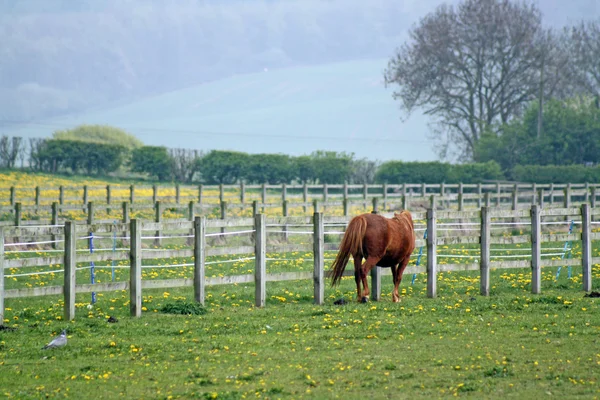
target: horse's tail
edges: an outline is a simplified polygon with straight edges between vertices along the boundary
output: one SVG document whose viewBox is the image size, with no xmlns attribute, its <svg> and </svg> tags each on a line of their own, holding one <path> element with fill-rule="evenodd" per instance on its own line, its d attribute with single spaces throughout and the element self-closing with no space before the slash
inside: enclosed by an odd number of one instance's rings
<svg viewBox="0 0 600 400">
<path fill-rule="evenodd" d="M 367 221 L 364 216 L 360 215 L 351 220 L 341 241 L 339 251 L 333 264 L 330 274 L 332 278 L 332 286 L 338 284 L 342 277 L 343 273 L 351 255 L 356 256 L 363 256 L 363 240 L 367 226 Z"/>
</svg>

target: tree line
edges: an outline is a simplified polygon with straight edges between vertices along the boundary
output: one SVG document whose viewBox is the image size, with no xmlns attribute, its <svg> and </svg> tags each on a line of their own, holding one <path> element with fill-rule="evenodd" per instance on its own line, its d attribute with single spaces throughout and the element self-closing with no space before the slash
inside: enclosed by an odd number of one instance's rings
<svg viewBox="0 0 600 400">
<path fill-rule="evenodd" d="M 582 96 L 598 106 L 600 92 L 600 20 L 576 23 L 563 29 L 548 28 L 544 22 L 540 9 L 532 1 L 496 0 L 464 0 L 455 7 L 444 3 L 422 18 L 409 32 L 409 38 L 397 51 L 385 72 L 385 83 L 394 88 L 394 94 L 406 116 L 418 109 L 432 117 L 441 156 L 470 161 L 485 159 L 481 146 L 489 147 L 490 140 L 497 144 L 515 140 L 515 129 L 524 131 L 515 125 L 526 123 L 528 136 L 521 135 L 519 139 L 521 150 L 516 157 L 521 163 L 526 152 L 532 157 L 527 163 L 540 162 L 537 151 L 543 143 L 548 144 L 554 140 L 552 126 L 544 121 L 544 109 L 556 107 L 558 102 Z M 594 161 L 590 154 L 595 148 L 580 152 L 582 159 L 576 161 Z M 513 161 L 501 160 L 504 169 L 514 165 Z M 579 145 L 583 147 L 590 141 L 582 140 Z"/>
<path fill-rule="evenodd" d="M 296 156 L 281 154 L 252 154 L 241 152 L 214 150 L 208 152 L 186 149 L 172 149 L 161 146 L 146 146 L 136 138 L 117 128 L 93 125 L 85 125 L 66 131 L 56 131 L 50 139 L 25 139 L 18 137 L 0 136 L 0 168 L 20 168 L 49 173 L 96 175 L 118 175 L 152 180 L 184 183 L 231 184 L 242 182 L 258 184 L 303 183 L 443 183 L 475 183 L 495 181 L 511 181 L 544 183 L 589 182 L 600 181 L 600 110 L 594 102 L 576 99 L 566 102 L 552 101 L 544 111 L 547 136 L 536 138 L 536 104 L 532 105 L 522 119 L 511 122 L 503 136 L 489 134 L 477 145 L 476 162 L 456 164 L 437 162 L 376 161 L 365 159 L 356 159 L 353 154 L 323 151 L 316 151 L 308 155 Z"/>
</svg>

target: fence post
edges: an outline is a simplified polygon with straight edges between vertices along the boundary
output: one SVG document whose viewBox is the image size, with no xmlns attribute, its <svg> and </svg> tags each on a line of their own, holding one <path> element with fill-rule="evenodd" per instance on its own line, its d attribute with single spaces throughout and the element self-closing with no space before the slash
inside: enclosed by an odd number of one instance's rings
<svg viewBox="0 0 600 400">
<path fill-rule="evenodd" d="M 363 198 L 364 200 L 363 204 L 363 208 L 365 208 L 367 207 L 368 191 L 368 185 L 366 182 L 363 186 Z"/>
<path fill-rule="evenodd" d="M 590 186 L 589 182 L 586 182 L 585 185 L 585 197 L 584 202 L 587 203 L 589 202 L 590 192 Z"/>
<path fill-rule="evenodd" d="M 130 185 L 130 191 L 129 202 L 132 204 L 134 204 L 135 200 L 135 185 L 131 184 L 133 185 Z"/>
<path fill-rule="evenodd" d="M 402 195 L 402 209 L 404 210 L 408 210 L 409 206 L 409 197 L 406 195 Z"/>
<path fill-rule="evenodd" d="M 389 184 L 385 183 L 383 185 L 383 208 L 384 212 L 389 209 L 388 208 L 387 200 L 388 198 L 388 185 Z"/>
<path fill-rule="evenodd" d="M 542 208 L 544 207 L 544 190 L 543 188 L 539 188 L 538 191 L 538 203 L 541 209 Z"/>
<path fill-rule="evenodd" d="M 87 185 L 84 185 L 83 190 L 83 202 L 84 206 L 87 205 L 89 200 L 88 187 Z"/>
<path fill-rule="evenodd" d="M 203 186 L 201 183 L 198 187 L 198 203 L 201 204 L 202 204 L 203 200 Z"/>
<path fill-rule="evenodd" d="M 282 213 L 283 217 L 288 217 L 288 200 L 284 200 L 282 204 Z M 289 237 L 288 229 L 288 225 L 286 222 L 283 227 L 283 233 L 285 242 L 286 241 L 288 241 Z"/>
<path fill-rule="evenodd" d="M 308 203 L 308 187 L 306 182 L 304 182 L 303 187 L 303 203 Z M 305 204 L 303 208 L 304 209 L 304 213 L 308 212 L 307 211 L 307 207 Z"/>
<path fill-rule="evenodd" d="M 541 222 L 540 209 L 538 205 L 532 203 L 531 210 L 531 235 L 532 257 L 531 263 L 532 275 L 532 294 L 539 294 L 541 291 Z"/>
<path fill-rule="evenodd" d="M 282 184 L 282 190 L 281 188 L 282 194 L 282 198 L 281 196 L 282 202 L 285 202 L 287 199 L 287 184 L 285 183 Z"/>
<path fill-rule="evenodd" d="M 219 184 L 219 202 L 223 202 L 224 200 L 224 186 L 221 182 L 221 184 Z"/>
<path fill-rule="evenodd" d="M 501 194 L 500 183 L 496 183 L 496 206 L 499 207 L 500 205 L 501 200 L 500 195 Z"/>
<path fill-rule="evenodd" d="M 153 190 L 152 201 L 155 205 L 158 200 L 158 189 L 157 185 L 153 185 L 152 188 Z"/>
<path fill-rule="evenodd" d="M 531 203 L 534 204 L 536 203 L 537 191 L 537 185 L 538 184 L 534 183 L 532 185 L 532 198 Z"/>
<path fill-rule="evenodd" d="M 571 204 L 571 185 L 570 182 L 564 190 L 564 208 L 570 208 Z"/>
<path fill-rule="evenodd" d="M 348 198 L 348 183 L 349 182 L 345 181 L 343 187 L 343 200 L 347 200 Z"/>
<path fill-rule="evenodd" d="M 240 201 L 242 205 L 242 207 L 245 203 L 245 183 L 242 181 L 240 184 Z"/>
<path fill-rule="evenodd" d="M 128 223 L 130 220 L 130 210 L 129 203 L 125 201 L 123 202 L 122 203 L 122 222 L 124 223 Z"/>
<path fill-rule="evenodd" d="M 437 255 L 436 242 L 437 238 L 436 225 L 436 210 L 431 208 L 427 210 L 427 297 L 434 298 L 437 296 Z"/>
<path fill-rule="evenodd" d="M 591 189 L 591 193 L 590 204 L 592 208 L 595 208 L 596 206 L 596 187 L 592 187 Z"/>
<path fill-rule="evenodd" d="M 323 185 L 323 202 L 326 203 L 327 203 L 328 199 L 328 184 L 326 183 L 324 184 Z"/>
<path fill-rule="evenodd" d="M 223 201 L 220 202 L 220 217 L 223 221 L 224 220 L 227 218 L 227 206 L 228 206 L 227 202 L 223 200 Z M 223 227 L 221 229 L 221 233 L 225 233 L 226 229 L 227 228 Z M 223 238 L 224 239 L 225 239 L 224 235 Z"/>
<path fill-rule="evenodd" d="M 16 202 L 14 206 L 14 213 L 15 211 L 14 222 L 15 226 L 19 226 L 21 225 L 22 213 L 22 207 L 21 202 Z"/>
<path fill-rule="evenodd" d="M 553 204 L 554 200 L 554 183 L 551 183 L 550 185 L 549 192 L 550 190 L 549 199 L 549 204 Z"/>
<path fill-rule="evenodd" d="M 427 193 L 427 187 L 425 183 L 422 183 L 421 186 L 421 197 L 425 198 Z"/>
<path fill-rule="evenodd" d="M 344 216 L 349 216 L 349 200 L 346 198 L 344 198 L 343 201 L 343 210 Z"/>
<path fill-rule="evenodd" d="M 75 318 L 75 300 L 76 292 L 75 288 L 76 280 L 76 240 L 75 223 L 72 221 L 66 221 L 64 228 L 65 239 L 64 246 L 64 319 L 69 322 Z"/>
<path fill-rule="evenodd" d="M 93 202 L 89 202 L 88 204 L 87 202 L 87 225 L 92 225 L 94 222 L 94 204 Z"/>
<path fill-rule="evenodd" d="M 253 211 L 252 215 L 254 216 L 258 214 L 259 214 L 259 202 L 256 200 L 254 200 L 253 203 Z"/>
<path fill-rule="evenodd" d="M 478 202 L 478 208 L 481 208 L 482 206 L 482 184 L 480 183 L 479 182 L 477 186 Z"/>
<path fill-rule="evenodd" d="M 430 199 L 430 208 L 431 208 L 435 209 L 436 207 L 436 199 L 434 194 L 431 194 Z"/>
<path fill-rule="evenodd" d="M 5 288 L 4 279 L 4 228 L 0 226 L 0 326 L 4 326 L 4 312 L 5 314 L 4 293 Z"/>
<path fill-rule="evenodd" d="M 107 205 L 111 205 L 112 195 L 111 185 L 107 185 L 106 188 L 106 195 Z"/>
<path fill-rule="evenodd" d="M 480 294 L 484 296 L 489 296 L 490 286 L 490 252 L 491 218 L 489 212 L 490 208 L 486 206 L 481 208 L 480 249 Z"/>
<path fill-rule="evenodd" d="M 194 297 L 195 301 L 205 305 L 205 266 L 206 246 L 205 235 L 206 217 L 195 217 L 193 221 L 194 227 Z"/>
<path fill-rule="evenodd" d="M 257 214 L 255 217 L 255 303 L 256 307 L 264 307 L 266 298 L 266 223 L 264 214 Z"/>
<path fill-rule="evenodd" d="M 180 185 L 178 184 L 176 184 L 175 189 L 176 204 L 180 204 Z"/>
<path fill-rule="evenodd" d="M 464 209 L 464 190 L 463 183 L 461 182 L 458 187 L 458 211 L 463 211 Z"/>
<path fill-rule="evenodd" d="M 321 212 L 320 211 L 319 201 L 316 199 L 313 200 L 313 201 L 313 213 Z"/>
<path fill-rule="evenodd" d="M 51 208 L 51 225 L 55 226 L 58 225 L 58 204 L 57 202 L 53 202 Z M 55 235 L 51 235 L 52 246 L 53 250 L 58 248 L 56 240 L 57 240 L 57 236 Z"/>
<path fill-rule="evenodd" d="M 262 185 L 262 192 L 261 199 L 263 204 L 266 204 L 267 202 L 267 190 L 266 185 L 264 182 Z M 264 213 L 264 210 L 263 211 Z"/>
<path fill-rule="evenodd" d="M 314 272 L 313 276 L 314 280 L 314 303 L 320 305 L 324 304 L 324 285 L 325 287 L 324 278 L 324 225 L 323 214 L 317 211 L 313 216 L 314 242 L 313 241 L 314 259 Z"/>
<path fill-rule="evenodd" d="M 591 231 L 591 213 L 589 204 L 585 203 L 581 205 L 582 225 L 582 289 L 587 292 L 592 291 L 592 254 Z"/>
<path fill-rule="evenodd" d="M 13 207 L 16 201 L 16 190 L 14 186 L 13 186 L 11 187 L 10 188 L 10 205 Z"/>
<path fill-rule="evenodd" d="M 381 268 L 376 265 L 370 270 L 371 284 L 371 297 L 373 301 L 381 301 Z"/>
<path fill-rule="evenodd" d="M 190 201 L 188 205 L 188 219 L 192 224 L 193 225 L 189 232 L 190 238 L 188 238 L 187 243 L 188 245 L 192 245 L 194 242 L 195 229 L 194 220 L 195 222 L 194 202 Z"/>
<path fill-rule="evenodd" d="M 61 186 L 59 186 L 59 204 L 62 205 L 64 204 L 64 188 L 61 184 Z"/>
<path fill-rule="evenodd" d="M 491 205 L 491 194 L 488 192 L 484 194 L 484 206 L 486 207 L 490 207 Z"/>
<path fill-rule="evenodd" d="M 142 310 L 142 269 L 141 271 L 142 261 L 141 232 L 141 221 L 133 218 L 130 223 L 130 306 L 130 315 L 134 317 L 140 317 Z"/>
<path fill-rule="evenodd" d="M 160 223 L 162 219 L 162 214 L 161 203 L 160 201 L 156 201 L 155 206 L 155 221 L 156 223 Z M 161 237 L 161 232 L 160 228 L 156 230 L 155 235 L 154 245 L 156 246 L 160 246 L 161 244 L 161 240 L 160 235 Z"/>
<path fill-rule="evenodd" d="M 38 186 L 36 186 L 35 191 L 35 203 L 36 207 L 39 207 L 40 205 L 40 187 Z M 36 212 L 38 211 L 36 208 Z"/>
<path fill-rule="evenodd" d="M 378 213 L 379 211 L 379 199 L 377 197 L 373 197 L 372 202 L 372 209 L 373 213 Z"/>
</svg>

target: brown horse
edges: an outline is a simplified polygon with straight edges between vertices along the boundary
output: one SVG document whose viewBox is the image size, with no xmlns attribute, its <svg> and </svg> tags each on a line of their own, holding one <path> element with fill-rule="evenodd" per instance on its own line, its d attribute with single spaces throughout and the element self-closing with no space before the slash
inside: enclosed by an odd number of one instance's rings
<svg viewBox="0 0 600 400">
<path fill-rule="evenodd" d="M 415 246 L 414 224 L 410 212 L 405 210 L 391 218 L 387 218 L 376 214 L 364 214 L 354 217 L 349 224 L 340 245 L 339 252 L 333 264 L 331 273 L 332 281 L 332 286 L 338 284 L 351 255 L 354 260 L 355 270 L 354 274 L 357 287 L 357 301 L 367 302 L 370 293 L 367 281 L 367 277 L 371 269 L 376 266 L 391 267 L 394 284 L 394 289 L 392 293 L 393 301 L 397 303 L 400 299 L 398 289 L 402 278 L 402 274 L 408 263 Z M 361 281 L 365 290 L 361 292 Z M 365 262 L 361 263 L 364 257 Z"/>
</svg>

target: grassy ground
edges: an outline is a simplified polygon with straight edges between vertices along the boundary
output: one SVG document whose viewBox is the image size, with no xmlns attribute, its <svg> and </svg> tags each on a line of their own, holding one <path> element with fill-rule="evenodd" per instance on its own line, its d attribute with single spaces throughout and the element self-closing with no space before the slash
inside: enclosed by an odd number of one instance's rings
<svg viewBox="0 0 600 400">
<path fill-rule="evenodd" d="M 563 273 L 558 282 L 553 279 L 555 269 L 546 269 L 542 295 L 529 295 L 528 270 L 494 271 L 492 294 L 488 299 L 477 295 L 477 273 L 445 273 L 440 275 L 438 299 L 426 299 L 424 275 L 420 275 L 412 287 L 407 279 L 402 285 L 404 296 L 401 304 L 390 303 L 391 282 L 384 278 L 384 298 L 380 303 L 333 305 L 334 300 L 343 296 L 349 301 L 354 295 L 354 281 L 346 278 L 339 289 L 327 289 L 326 306 L 312 305 L 312 285 L 309 281 L 268 284 L 268 305 L 263 309 L 253 308 L 253 285 L 209 287 L 205 314 L 190 316 L 163 314 L 161 308 L 180 299 L 191 300 L 191 290 L 144 291 L 145 314 L 139 320 L 128 317 L 128 292 L 103 293 L 94 308 L 88 310 L 89 294 L 78 296 L 77 319 L 69 323 L 62 321 L 62 301 L 57 297 L 8 299 L 6 316 L 15 331 L 0 331 L 0 386 L 4 396 L 16 398 L 64 397 L 85 398 L 298 398 L 303 397 L 326 398 L 350 397 L 389 398 L 408 397 L 537 398 L 546 396 L 592 398 L 600 396 L 599 300 L 583 297 L 578 280 L 569 281 Z M 67 347 L 46 351 L 39 349 L 65 327 L 70 331 Z M 107 324 L 108 314 L 117 318 L 119 323 Z M 594 270 L 596 280 L 600 271 Z"/>
<path fill-rule="evenodd" d="M 254 285 L 231 285 L 207 288 L 206 312 L 200 315 L 175 315 L 163 312 L 166 306 L 176 310 L 191 305 L 192 288 L 172 290 L 143 290 L 144 315 L 138 319 L 129 318 L 129 295 L 126 291 L 99 293 L 97 304 L 89 309 L 90 294 L 77 295 L 77 316 L 74 322 L 63 321 L 63 300 L 58 296 L 6 300 L 5 326 L 10 329 L 0 330 L 0 395 L 15 398 L 290 398 L 352 398 L 447 397 L 495 398 L 499 397 L 532 398 L 555 396 L 567 398 L 596 398 L 600 396 L 599 299 L 585 297 L 581 289 L 581 268 L 573 268 L 573 279 L 568 279 L 565 269 L 557 281 L 555 268 L 544 268 L 541 295 L 530 295 L 530 271 L 518 269 L 491 271 L 491 297 L 478 296 L 479 274 L 471 272 L 440 273 L 438 299 L 426 299 L 425 274 L 419 274 L 413 286 L 407 276 L 402 286 L 403 303 L 391 304 L 391 279 L 383 278 L 384 300 L 357 305 L 353 279 L 344 279 L 340 288 L 327 288 L 325 306 L 313 306 L 312 281 L 268 283 L 266 308 L 254 308 Z M 5 270 L 5 274 L 35 273 L 28 276 L 6 277 L 6 289 L 62 284 L 62 274 L 36 274 L 47 270 L 60 269 L 60 265 Z M 268 273 L 312 270 L 312 252 L 269 253 Z M 207 276 L 253 274 L 254 261 L 222 262 L 239 255 L 208 258 Z M 476 245 L 440 246 L 439 264 L 476 263 Z M 192 267 L 144 269 L 143 280 L 192 277 Z M 70 335 L 67 347 L 41 351 L 41 347 L 66 327 Z M 502 247 L 500 253 L 526 259 L 525 244 Z M 186 264 L 190 259 L 146 260 L 145 265 Z M 40 256 L 49 250 L 40 248 L 33 252 L 6 253 L 7 258 Z M 112 280 L 110 268 L 97 270 L 97 283 Z M 89 269 L 77 272 L 78 283 L 89 283 Z M 96 249 L 112 248 L 112 239 L 96 240 Z M 593 268 L 594 290 L 599 291 L 600 267 Z M 128 280 L 128 269 L 116 269 L 115 280 Z M 573 257 L 580 257 L 580 243 L 573 242 Z M 165 247 L 182 248 L 184 244 L 166 241 Z M 332 303 L 343 296 L 349 303 L 337 306 Z M 544 243 L 544 247 L 562 248 L 563 243 Z M 105 322 L 110 315 L 120 320 L 113 324 Z M 78 241 L 78 247 L 85 252 L 86 241 Z M 298 236 L 293 243 L 308 240 L 306 236 Z M 600 255 L 597 242 L 592 255 Z M 335 252 L 327 252 L 326 259 L 334 258 Z M 129 264 L 116 261 L 117 267 Z"/>
</svg>

